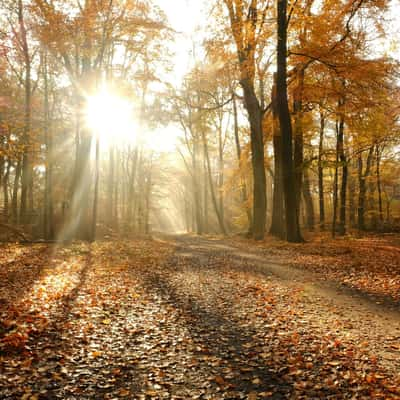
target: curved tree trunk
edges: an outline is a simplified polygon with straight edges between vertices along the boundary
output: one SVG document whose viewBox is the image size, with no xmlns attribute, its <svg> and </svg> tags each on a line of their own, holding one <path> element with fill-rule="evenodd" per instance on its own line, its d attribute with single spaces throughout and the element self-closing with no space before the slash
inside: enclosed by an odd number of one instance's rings
<svg viewBox="0 0 400 400">
<path fill-rule="evenodd" d="M 262 112 L 252 84 L 246 80 L 242 80 L 241 83 L 243 89 L 246 109 L 247 110 L 250 124 L 251 148 L 251 156 L 253 171 L 253 237 L 257 240 L 262 240 L 265 234 L 266 214 L 266 178 L 264 162 L 264 145 L 262 127 Z"/>
</svg>

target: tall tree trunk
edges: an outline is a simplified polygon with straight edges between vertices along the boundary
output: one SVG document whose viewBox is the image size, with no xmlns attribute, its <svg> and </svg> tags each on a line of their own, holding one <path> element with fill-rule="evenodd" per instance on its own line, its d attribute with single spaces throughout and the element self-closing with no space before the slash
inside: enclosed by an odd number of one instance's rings
<svg viewBox="0 0 400 400">
<path fill-rule="evenodd" d="M 305 168 L 303 173 L 304 173 L 303 183 L 302 188 L 304 203 L 306 214 L 306 218 L 307 226 L 308 230 L 313 231 L 314 229 L 315 221 L 315 217 L 313 199 L 311 193 L 309 174 L 308 168 Z"/>
<path fill-rule="evenodd" d="M 199 171 L 198 166 L 198 140 L 195 136 L 194 141 L 192 160 L 192 171 L 193 171 L 192 175 L 193 197 L 195 210 L 196 232 L 199 236 L 203 234 L 203 224 L 202 215 L 201 208 L 202 210 L 201 203 L 201 195 L 198 175 Z"/>
<path fill-rule="evenodd" d="M 145 234 L 149 234 L 150 232 L 150 214 L 151 202 L 152 182 L 152 159 L 151 162 L 150 167 L 148 170 L 148 174 L 146 184 L 146 190 L 145 205 L 146 209 L 145 216 Z"/>
<path fill-rule="evenodd" d="M 0 187 L 2 187 L 4 183 L 5 167 L 6 162 L 5 157 L 5 156 L 1 154 L 2 151 L 5 146 L 5 143 L 3 143 L 3 139 L 5 139 L 4 137 L 0 136 Z"/>
<path fill-rule="evenodd" d="M 236 149 L 237 156 L 239 164 L 240 173 L 242 173 L 241 147 L 240 144 L 239 132 L 238 113 L 237 108 L 236 97 L 234 93 L 232 99 L 233 104 L 234 126 L 234 134 Z M 251 209 L 248 205 L 248 200 L 246 178 L 241 176 L 241 203 L 245 205 L 246 214 L 248 222 L 248 231 L 249 235 L 252 235 L 252 224 L 253 222 Z"/>
<path fill-rule="evenodd" d="M 203 218 L 203 225 L 204 233 L 208 234 L 209 230 L 209 216 L 208 197 L 209 199 L 208 192 L 208 186 L 209 188 L 208 179 L 208 174 L 206 156 L 205 152 L 206 150 L 205 146 L 203 146 L 203 166 L 202 164 L 203 170 L 203 211 L 204 209 Z"/>
<path fill-rule="evenodd" d="M 9 214 L 9 191 L 8 193 L 9 187 L 8 189 L 9 183 L 9 178 L 11 167 L 11 163 L 8 157 L 7 162 L 7 163 L 3 177 L 3 195 L 4 199 L 3 206 L 4 208 L 5 222 L 8 222 Z"/>
<path fill-rule="evenodd" d="M 332 229 L 332 237 L 336 237 L 337 219 L 338 198 L 339 176 L 339 138 L 338 140 L 339 132 L 339 128 L 338 121 L 336 121 L 336 153 L 335 151 L 336 156 L 334 173 L 333 190 L 333 196 Z"/>
<path fill-rule="evenodd" d="M 24 18 L 24 12 L 22 0 L 18 0 L 18 17 L 21 39 L 25 70 L 24 87 L 25 92 L 24 105 L 23 151 L 22 160 L 21 192 L 20 211 L 20 221 L 24 224 L 30 223 L 30 217 L 33 210 L 29 209 L 31 205 L 28 198 L 28 193 L 31 186 L 32 174 L 32 165 L 30 152 L 31 148 L 30 138 L 31 124 L 32 91 L 31 88 L 31 60 L 29 52 L 29 48 L 27 35 Z"/>
<path fill-rule="evenodd" d="M 341 182 L 340 197 L 340 210 L 338 231 L 339 235 L 345 235 L 346 231 L 346 200 L 347 188 L 348 170 L 348 166 L 344 148 L 344 113 L 343 109 L 344 105 L 344 99 L 341 99 L 339 104 L 340 114 L 339 124 L 338 141 L 339 158 L 342 170 Z"/>
<path fill-rule="evenodd" d="M 53 173 L 53 140 L 51 130 L 49 99 L 49 84 L 48 69 L 47 54 L 45 54 L 43 63 L 44 71 L 44 131 L 46 151 L 46 164 L 45 179 L 44 202 L 44 235 L 45 239 L 49 240 L 54 238 L 54 222 L 53 191 L 53 181 L 52 177 Z"/>
<path fill-rule="evenodd" d="M 136 164 L 136 168 L 135 189 L 133 192 L 132 217 L 133 229 L 134 233 L 139 231 L 139 216 L 141 196 L 140 197 L 141 191 L 141 186 L 143 170 L 143 150 L 141 147 L 138 151 L 138 154 Z"/>
<path fill-rule="evenodd" d="M 135 186 L 137 171 L 137 166 L 139 153 L 138 146 L 136 146 L 134 152 L 132 162 L 131 171 L 129 175 L 128 203 L 127 223 L 130 230 L 134 228 L 135 224 L 134 220 L 135 198 Z"/>
<path fill-rule="evenodd" d="M 113 227 L 119 234 L 120 222 L 119 204 L 120 198 L 119 184 L 120 180 L 120 173 L 121 155 L 120 150 L 116 150 L 115 155 L 115 170 L 114 193 L 114 207 L 112 213 L 114 221 L 113 222 Z"/>
<path fill-rule="evenodd" d="M 82 240 L 91 240 L 90 195 L 91 180 L 90 165 L 90 152 L 92 140 L 90 132 L 85 128 L 80 130 L 80 145 L 78 158 L 77 162 L 78 180 L 74 189 L 71 207 L 72 214 L 70 218 L 77 219 L 77 228 L 73 235 Z"/>
<path fill-rule="evenodd" d="M 221 216 L 220 210 L 218 206 L 217 198 L 215 192 L 214 185 L 212 177 L 211 166 L 209 155 L 207 142 L 204 131 L 202 129 L 202 138 L 204 149 L 204 153 L 206 158 L 208 174 L 209 184 L 211 197 L 214 208 L 217 218 L 221 232 L 225 235 L 227 234 L 227 233 L 222 215 Z"/>
<path fill-rule="evenodd" d="M 284 203 L 283 186 L 282 163 L 282 140 L 278 117 L 276 85 L 276 74 L 274 74 L 274 81 L 271 98 L 272 102 L 273 133 L 274 166 L 273 185 L 273 199 L 272 220 L 270 230 L 270 234 L 278 237 L 284 240 L 285 236 Z"/>
<path fill-rule="evenodd" d="M 358 230 L 365 230 L 366 226 L 365 225 L 365 218 L 366 198 L 367 186 L 366 181 L 370 174 L 372 160 L 374 148 L 374 146 L 371 146 L 368 152 L 366 163 L 365 172 L 363 170 L 363 160 L 362 153 L 359 155 L 358 162 L 359 190 L 358 209 Z"/>
<path fill-rule="evenodd" d="M 354 161 L 350 163 L 349 174 L 349 188 L 348 192 L 349 202 L 349 223 L 352 228 L 356 228 L 356 213 L 357 209 L 356 202 L 356 180 L 354 176 L 354 171 L 357 167 L 354 166 Z"/>
<path fill-rule="evenodd" d="M 79 129 L 79 147 L 75 165 L 70 212 L 69 221 L 71 225 L 69 229 L 69 235 L 78 239 L 89 241 L 92 239 L 92 205 L 90 201 L 90 196 L 92 179 L 90 157 L 92 142 L 92 133 L 86 124 L 81 123 L 84 119 L 84 114 L 87 103 L 86 97 L 86 93 L 90 93 L 95 87 L 95 72 L 93 68 L 91 57 L 93 35 L 91 30 L 93 25 L 88 22 L 83 24 L 83 46 L 80 77 L 76 83 L 76 96 L 78 108 L 77 113 L 77 126 Z M 91 11 L 91 0 L 86 0 L 82 12 L 85 18 L 89 18 Z"/>
<path fill-rule="evenodd" d="M 376 147 L 376 175 L 378 194 L 379 219 L 381 227 L 384 221 L 383 211 L 382 190 L 381 176 L 380 171 L 380 167 L 381 157 L 383 149 L 381 147 L 380 149 L 378 145 Z"/>
<path fill-rule="evenodd" d="M 190 205 L 188 201 L 188 199 L 185 193 L 184 192 L 182 196 L 183 198 L 182 199 L 184 211 L 185 221 L 186 233 L 190 233 L 192 229 L 191 228 L 191 222 Z"/>
<path fill-rule="evenodd" d="M 372 171 L 375 167 L 376 170 L 375 162 L 376 158 L 374 157 L 375 151 L 375 146 L 373 146 L 373 153 L 371 156 L 371 165 L 369 175 L 367 179 L 367 208 L 369 218 L 368 225 L 370 229 L 376 230 L 378 226 L 378 216 L 376 212 L 375 201 L 375 195 L 376 187 L 374 179 L 368 179 L 372 175 Z"/>
<path fill-rule="evenodd" d="M 218 198 L 219 212 L 223 221 L 225 220 L 224 209 L 224 195 L 223 191 L 224 181 L 224 164 L 223 149 L 222 126 L 221 128 L 222 120 L 219 127 L 218 138 Z"/>
<path fill-rule="evenodd" d="M 293 157 L 295 180 L 295 189 L 294 191 L 297 197 L 296 202 L 297 214 L 300 215 L 300 203 L 302 190 L 303 170 L 303 148 L 304 146 L 303 129 L 302 121 L 303 117 L 303 109 L 302 101 L 304 86 L 304 70 L 301 66 L 296 69 L 297 78 L 296 76 L 297 82 L 294 94 L 293 110 L 294 114 L 294 153 Z"/>
<path fill-rule="evenodd" d="M 68 194 L 68 200 L 71 204 L 74 194 L 74 192 L 78 186 L 79 182 L 79 169 L 78 171 L 80 152 L 80 141 L 81 119 L 80 102 L 79 98 L 78 93 L 75 93 L 73 97 L 74 103 L 74 118 L 75 116 L 74 125 L 74 162 L 72 176 L 70 183 Z M 70 204 L 67 206 L 70 207 Z"/>
<path fill-rule="evenodd" d="M 324 114 L 320 111 L 320 124 L 319 137 L 318 160 L 318 183 L 319 205 L 319 217 L 320 229 L 323 230 L 325 229 L 325 212 L 324 189 L 324 167 L 323 162 L 324 142 L 325 120 Z"/>
<path fill-rule="evenodd" d="M 22 166 L 21 158 L 19 156 L 15 167 L 15 173 L 13 185 L 13 189 L 11 207 L 12 219 L 15 224 L 19 224 L 18 200 L 19 182 L 20 182 Z"/>
<path fill-rule="evenodd" d="M 114 219 L 113 220 L 114 200 L 114 193 L 115 171 L 115 149 L 112 144 L 109 150 L 109 170 L 107 186 L 108 199 L 107 200 L 107 223 L 108 227 L 112 228 Z M 130 221 L 129 216 L 129 210 L 128 213 L 128 218 L 126 222 L 129 224 Z M 131 199 L 127 200 L 130 201 Z M 130 184 L 129 187 L 130 189 Z"/>
<path fill-rule="evenodd" d="M 97 220 L 98 208 L 99 186 L 99 177 L 100 150 L 99 137 L 96 138 L 95 162 L 95 183 L 94 187 L 93 210 L 92 216 L 91 233 L 91 240 L 92 242 L 96 240 L 96 234 Z"/>
<path fill-rule="evenodd" d="M 282 141 L 282 154 L 283 174 L 286 226 L 286 237 L 289 242 L 302 242 L 303 240 L 300 232 L 298 215 L 297 210 L 297 200 L 299 193 L 293 193 L 293 188 L 295 188 L 295 174 L 293 162 L 292 135 L 292 128 L 288 104 L 287 87 L 287 0 L 277 0 L 278 11 L 277 16 L 278 33 L 277 56 L 277 101 L 279 118 Z"/>
<path fill-rule="evenodd" d="M 262 111 L 255 93 L 252 83 L 247 80 L 241 80 L 241 85 L 243 89 L 245 105 L 248 114 L 250 125 L 251 147 L 251 155 L 253 171 L 253 221 L 252 225 L 253 231 L 253 236 L 255 240 L 262 240 L 265 234 L 266 216 L 266 178 L 264 162 L 264 144 L 262 126 Z"/>
</svg>

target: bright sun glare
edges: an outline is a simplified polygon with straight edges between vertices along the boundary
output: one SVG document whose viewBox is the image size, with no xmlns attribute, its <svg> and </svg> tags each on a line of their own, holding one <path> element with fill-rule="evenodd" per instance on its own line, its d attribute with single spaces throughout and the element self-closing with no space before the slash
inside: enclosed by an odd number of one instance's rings
<svg viewBox="0 0 400 400">
<path fill-rule="evenodd" d="M 88 126 L 92 129 L 94 134 L 99 137 L 102 142 L 108 144 L 127 144 L 135 142 L 138 128 L 135 122 L 133 112 L 133 107 L 132 103 L 125 99 L 113 94 L 104 91 L 92 96 L 88 97 L 87 102 L 86 118 Z"/>
<path fill-rule="evenodd" d="M 99 138 L 103 146 L 118 145 L 140 144 L 149 150 L 161 153 L 170 152 L 174 150 L 180 136 L 180 130 L 173 126 L 170 126 L 149 130 L 137 123 L 134 113 L 134 108 L 133 103 L 128 100 L 106 91 L 102 91 L 95 95 L 87 98 L 86 121 L 93 134 Z"/>
</svg>

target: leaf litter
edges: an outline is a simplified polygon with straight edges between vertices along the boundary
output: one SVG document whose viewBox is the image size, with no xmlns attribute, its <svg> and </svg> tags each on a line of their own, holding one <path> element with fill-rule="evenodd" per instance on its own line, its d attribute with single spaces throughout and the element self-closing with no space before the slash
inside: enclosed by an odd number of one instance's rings
<svg viewBox="0 0 400 400">
<path fill-rule="evenodd" d="M 139 240 L 73 244 L 65 247 L 8 245 L 1 248 L 0 318 L 0 398 L 5 399 L 220 399 L 395 399 L 400 397 L 400 373 L 381 363 L 379 357 L 371 353 L 368 336 L 364 344 L 346 335 L 347 320 L 327 313 L 303 294 L 302 288 L 284 284 L 272 276 L 262 276 L 252 273 L 251 264 L 246 268 L 238 268 L 233 256 L 224 250 L 214 251 L 194 238 L 181 241 Z M 396 341 L 391 349 L 396 352 Z"/>
</svg>

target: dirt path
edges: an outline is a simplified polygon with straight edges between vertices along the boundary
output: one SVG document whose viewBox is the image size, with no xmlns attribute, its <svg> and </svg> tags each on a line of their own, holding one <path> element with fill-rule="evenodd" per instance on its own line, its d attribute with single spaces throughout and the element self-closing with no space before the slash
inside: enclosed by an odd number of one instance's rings
<svg viewBox="0 0 400 400">
<path fill-rule="evenodd" d="M 184 236 L 151 240 L 78 244 L 60 248 L 41 246 L 10 248 L 2 252 L 0 293 L 0 398 L 33 400 L 48 399 L 369 399 L 396 399 L 400 397 L 398 314 L 394 310 L 387 314 L 380 305 L 368 305 L 365 299 L 355 298 L 339 288 L 318 282 L 312 274 L 269 263 L 255 251 L 225 241 Z M 18 299 L 12 294 L 18 290 Z"/>
<path fill-rule="evenodd" d="M 320 321 L 324 319 L 333 321 L 341 320 L 344 328 L 341 334 L 352 338 L 353 342 L 361 344 L 379 357 L 381 363 L 395 372 L 400 372 L 400 355 L 396 345 L 400 340 L 400 308 L 390 300 L 376 302 L 365 294 L 336 283 L 325 280 L 318 275 L 309 271 L 270 261 L 254 249 L 245 250 L 240 246 L 236 246 L 221 239 L 209 239 L 198 237 L 183 236 L 175 238 L 178 252 L 181 256 L 199 260 L 205 265 L 210 257 L 220 257 L 229 258 L 235 269 L 275 280 L 297 292 L 302 292 L 302 304 L 307 310 L 307 314 L 311 316 L 317 315 Z"/>
</svg>

